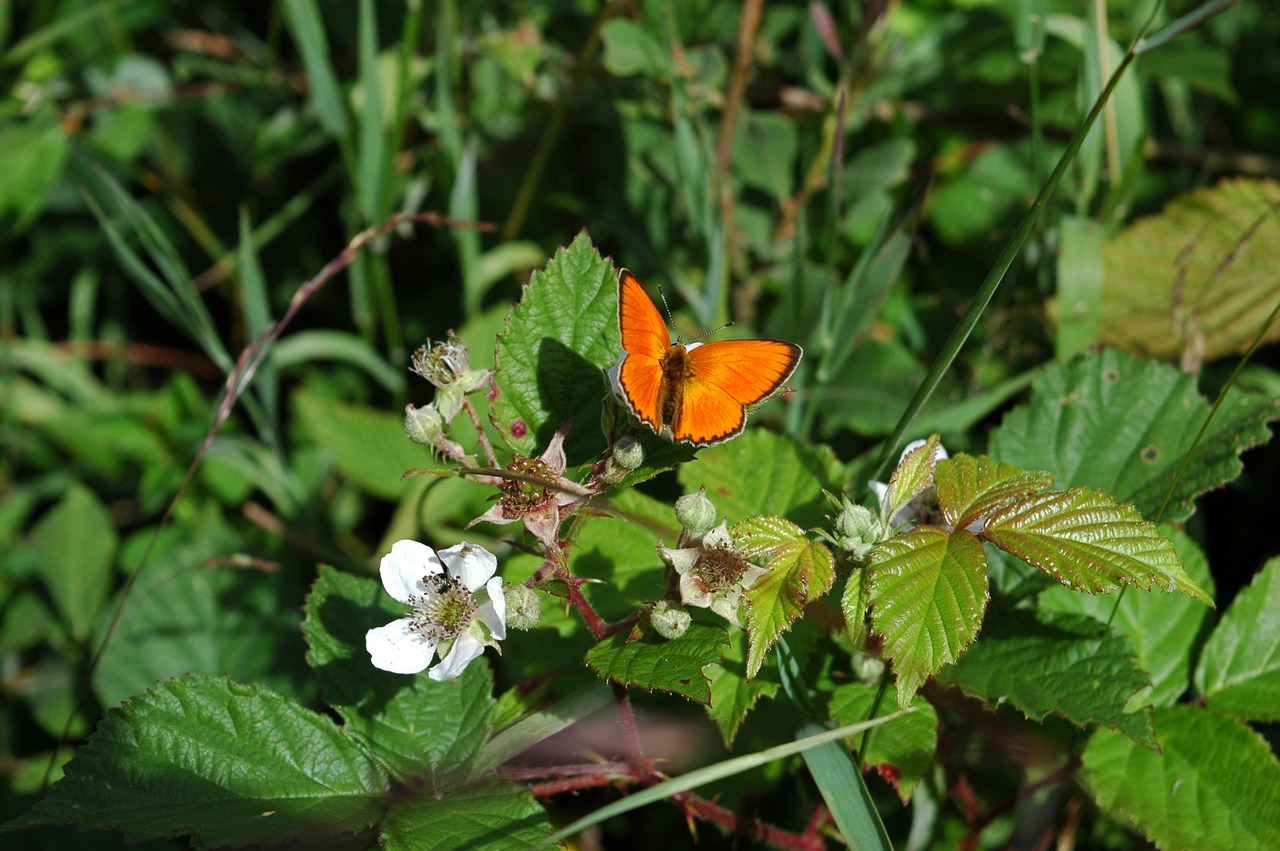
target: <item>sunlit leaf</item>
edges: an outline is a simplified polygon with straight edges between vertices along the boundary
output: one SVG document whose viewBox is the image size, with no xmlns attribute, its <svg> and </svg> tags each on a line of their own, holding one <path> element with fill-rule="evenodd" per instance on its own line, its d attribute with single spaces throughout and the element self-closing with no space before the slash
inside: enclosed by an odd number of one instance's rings
<svg viewBox="0 0 1280 851">
<path fill-rule="evenodd" d="M 940 507 L 948 523 L 954 527 L 963 528 L 1019 499 L 1043 491 L 1053 484 L 1053 475 L 1048 473 L 1025 471 L 1013 464 L 999 463 L 985 456 L 974 457 L 962 454 L 954 458 L 939 460 L 935 474 L 935 483 Z"/>
<path fill-rule="evenodd" d="M 988 577 L 981 541 L 963 528 L 950 533 L 938 526 L 919 526 L 904 535 L 885 542 L 873 552 L 870 586 L 872 628 L 884 639 L 885 654 L 892 659 L 899 704 L 907 704 L 926 679 L 946 665 L 955 662 L 978 634 L 989 598 Z"/>
<path fill-rule="evenodd" d="M 1250 584 L 1239 592 L 1206 642 L 1195 676 L 1196 687 L 1210 707 L 1226 711 L 1247 720 L 1270 722 L 1280 720 L 1280 556 L 1268 561 Z"/>
<path fill-rule="evenodd" d="M 1074 488 L 1070 491 L 1045 493 L 1026 499 L 994 514 L 987 523 L 982 537 L 1043 571 L 1063 585 L 1096 594 L 1127 584 L 1144 589 L 1158 588 L 1185 593 L 1209 606 L 1213 600 L 1184 570 L 1171 543 L 1150 523 L 1142 519 L 1131 504 L 1117 505 L 1108 494 L 1086 488 Z"/>
</svg>

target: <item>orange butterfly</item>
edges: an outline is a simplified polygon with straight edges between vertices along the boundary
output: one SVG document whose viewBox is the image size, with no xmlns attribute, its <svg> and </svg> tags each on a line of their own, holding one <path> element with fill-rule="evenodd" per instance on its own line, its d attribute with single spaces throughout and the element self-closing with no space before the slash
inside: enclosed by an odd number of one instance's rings
<svg viewBox="0 0 1280 851">
<path fill-rule="evenodd" d="M 783 386 L 801 360 L 802 349 L 793 343 L 768 340 L 737 340 L 705 343 L 671 342 L 666 323 L 636 277 L 625 268 L 619 272 L 619 324 L 624 352 L 610 377 L 633 415 L 665 438 L 701 447 L 721 443 L 743 432 L 747 416 L 747 407 L 761 402 Z"/>
</svg>

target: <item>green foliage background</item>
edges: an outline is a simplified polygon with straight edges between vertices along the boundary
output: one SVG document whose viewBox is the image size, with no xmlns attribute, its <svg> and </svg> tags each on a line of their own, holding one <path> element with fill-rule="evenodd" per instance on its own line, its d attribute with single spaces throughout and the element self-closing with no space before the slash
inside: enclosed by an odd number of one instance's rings
<svg viewBox="0 0 1280 851">
<path fill-rule="evenodd" d="M 728 0 L 522 3 L 281 0 L 277 3 L 53 0 L 0 7 L 0 738 L 0 819 L 28 811 L 56 765 L 124 700 L 188 673 L 202 697 L 288 715 L 349 770 L 350 830 L 361 830 L 386 788 L 322 710 L 334 706 L 354 736 L 375 736 L 368 708 L 323 638 L 352 639 L 383 602 L 363 579 L 399 537 L 447 547 L 488 507 L 490 491 L 456 479 L 400 478 L 434 459 L 403 437 L 401 409 L 432 391 L 404 370 L 413 348 L 456 328 L 479 369 L 515 356 L 537 328 L 563 386 L 525 385 L 494 402 L 492 436 L 523 452 L 541 451 L 561 417 L 574 416 L 569 462 L 589 462 L 604 443 L 594 413 L 617 342 L 607 309 L 520 298 L 532 275 L 584 230 L 600 254 L 664 289 L 679 333 L 794 339 L 806 352 L 791 399 L 762 407 L 748 433 L 617 502 L 677 535 L 664 500 L 712 481 L 722 515 L 778 514 L 807 529 L 824 523 L 823 488 L 859 499 L 895 426 L 1128 44 L 1196 5 L 952 2 L 767 4 L 740 54 L 745 4 Z M 1013 709 L 981 710 L 1014 694 L 1020 736 L 1052 708 L 1043 728 L 1081 761 L 1079 843 L 1095 847 L 1195 846 L 1196 826 L 1148 793 L 1169 766 L 1133 742 L 1152 736 L 1191 765 L 1214 734 L 1228 759 L 1205 799 L 1243 808 L 1236 835 L 1265 844 L 1280 828 L 1257 815 L 1275 755 L 1247 723 L 1274 724 L 1274 657 L 1235 650 L 1275 631 L 1277 550 L 1270 517 L 1280 457 L 1266 442 L 1280 389 L 1274 322 L 1185 469 L 1178 470 L 1206 413 L 1280 295 L 1279 15 L 1264 3 L 1227 6 L 1134 62 L 1035 225 L 995 296 L 906 436 L 940 432 L 947 447 L 1054 473 L 1062 486 L 1098 487 L 1186 530 L 1168 531 L 1194 581 L 1216 590 L 1217 613 L 1130 589 L 1109 631 L 1111 599 L 1074 596 L 993 558 L 991 595 L 997 602 L 1041 595 L 1037 615 L 1005 613 L 937 683 L 943 720 L 985 719 L 947 746 L 981 791 L 983 845 L 1017 842 L 1021 823 L 998 807 L 1049 771 L 1001 750 L 999 773 L 981 759 Z M 896 842 L 911 830 L 911 789 L 940 807 L 930 842 L 948 848 L 975 824 L 951 799 L 923 714 L 866 753 L 882 775 L 870 788 Z M 709 740 L 748 752 L 794 738 L 797 723 L 778 699 L 787 671 L 771 662 L 751 685 L 693 665 L 689 695 L 720 705 Z M 550 695 L 635 663 L 583 640 L 563 612 L 547 611 L 542 629 L 492 663 L 501 713 L 512 687 L 571 657 Z M 402 225 L 374 239 L 305 302 L 194 469 L 227 375 L 243 352 L 354 237 L 401 211 L 437 213 L 454 220 Z M 653 599 L 653 529 L 602 530 L 586 524 L 576 542 L 602 566 L 601 607 Z M 1070 709 L 1037 705 L 1026 658 L 1077 686 L 1090 659 L 1104 659 L 1116 701 L 1148 686 L 1155 719 L 1123 717 L 1089 740 L 1067 723 L 1099 720 L 1088 689 Z M 818 643 L 839 617 L 833 595 L 779 647 L 830 695 L 830 717 L 851 724 L 875 702 Z M 816 795 L 791 759 L 718 784 L 720 800 L 798 830 Z M 678 809 L 604 828 L 610 847 L 688 840 Z M 396 812 L 384 835 L 408 848 L 454 817 L 426 803 Z M 22 834 L 29 847 L 118 847 L 119 832 L 74 838 L 44 827 Z M 505 577 L 523 579 L 537 561 L 506 546 L 501 526 L 466 533 L 503 555 Z M 539 271 L 569 293 L 612 272 L 600 259 Z M 469 793 L 537 817 L 538 806 L 519 788 L 472 786 Z M 551 808 L 557 825 L 612 798 L 595 791 Z M 700 706 L 649 700 L 686 724 L 708 724 Z M 477 669 L 463 685 L 487 714 L 492 690 Z M 735 636 L 724 668 L 764 661 Z M 160 685 L 140 705 L 163 715 L 172 685 Z M 410 741 L 379 757 L 397 767 L 415 755 Z M 115 715 L 99 729 L 105 743 L 128 737 Z M 92 808 L 95 789 L 69 775 L 69 788 Z M 517 417 L 550 427 L 512 435 Z M 1196 716 L 1183 693 L 1202 698 L 1212 712 Z M 330 610 L 302 612 L 308 590 Z M 248 826 L 236 842 L 275 839 Z M 461 763 L 432 754 L 442 777 Z M 705 844 L 730 841 L 708 825 Z"/>
</svg>

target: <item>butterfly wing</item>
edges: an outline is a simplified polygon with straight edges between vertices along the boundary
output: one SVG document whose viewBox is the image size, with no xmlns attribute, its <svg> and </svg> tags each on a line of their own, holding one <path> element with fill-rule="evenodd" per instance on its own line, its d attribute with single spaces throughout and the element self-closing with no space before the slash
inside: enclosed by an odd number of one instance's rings
<svg viewBox="0 0 1280 851">
<path fill-rule="evenodd" d="M 618 368 L 618 382 L 629 406 L 635 415 L 657 431 L 662 427 L 659 398 L 663 374 L 663 361 L 670 349 L 670 339 L 666 324 L 653 302 L 633 274 L 624 268 L 619 274 L 619 299 L 618 314 L 624 357 Z"/>
<path fill-rule="evenodd" d="M 742 340 L 710 343 L 690 348 L 687 355 L 689 365 L 684 379 L 678 412 L 672 430 L 674 438 L 698 445 L 710 445 L 721 442 L 741 432 L 746 422 L 746 407 L 760 402 L 779 389 L 793 373 L 802 356 L 802 348 L 789 342 L 765 340 Z"/>
</svg>

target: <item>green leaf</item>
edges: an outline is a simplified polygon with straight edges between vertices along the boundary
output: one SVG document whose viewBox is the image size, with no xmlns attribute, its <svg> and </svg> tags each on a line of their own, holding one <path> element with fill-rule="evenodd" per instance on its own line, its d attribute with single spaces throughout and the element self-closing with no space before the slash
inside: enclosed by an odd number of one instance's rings
<svg viewBox="0 0 1280 851">
<path fill-rule="evenodd" d="M 603 63 L 606 69 L 614 75 L 623 77 L 638 74 L 655 77 L 669 73 L 672 60 L 668 52 L 650 32 L 626 17 L 612 17 L 604 25 L 601 33 L 604 45 Z"/>
<path fill-rule="evenodd" d="M 934 475 L 939 504 L 948 523 L 955 528 L 963 528 L 1023 498 L 1043 491 L 1053 484 L 1053 475 L 1048 473 L 1025 471 L 1013 464 L 999 463 L 985 456 L 976 457 L 960 454 L 954 458 L 939 460 Z"/>
<path fill-rule="evenodd" d="M 1155 750 L 1156 744 L 1148 711 L 1125 712 L 1131 697 L 1150 685 L 1149 675 L 1138 666 L 1132 650 L 1123 636 L 1108 632 L 1102 624 L 1084 616 L 1014 610 L 989 616 L 982 638 L 953 668 L 940 672 L 938 679 L 992 703 L 1010 703 L 1036 722 L 1053 711 L 1079 727 L 1095 724 L 1118 730 L 1143 747 Z"/>
<path fill-rule="evenodd" d="M 440 794 L 467 780 L 473 763 L 490 731 L 489 720 L 493 711 L 492 679 L 485 664 L 477 659 L 454 682 L 432 682 L 425 671 L 415 675 L 398 675 L 379 670 L 372 665 L 364 645 L 366 631 L 402 616 L 404 607 L 384 592 L 380 583 L 324 567 L 307 601 L 303 631 L 309 646 L 306 659 L 317 673 L 324 696 L 343 718 L 347 728 L 402 782 Z"/>
<path fill-rule="evenodd" d="M 885 521 L 892 518 L 913 499 L 932 485 L 937 459 L 936 455 L 940 440 L 938 434 L 932 434 L 929 438 L 903 455 L 893 473 L 882 501 L 885 508 L 883 512 Z"/>
<path fill-rule="evenodd" d="M 795 162 L 798 145 L 798 136 L 795 125 L 782 112 L 762 111 L 747 111 L 737 123 L 733 139 L 732 163 L 735 178 L 745 186 L 761 190 L 776 201 L 789 198 L 793 192 L 796 179 Z"/>
<path fill-rule="evenodd" d="M 746 632 L 736 631 L 730 635 L 730 643 L 722 661 L 710 669 L 711 695 L 707 711 L 709 716 L 719 729 L 726 747 L 731 747 L 737 732 L 747 715 L 761 697 L 775 697 L 780 683 L 761 677 L 748 679 L 746 675 L 746 663 L 748 648 Z"/>
<path fill-rule="evenodd" d="M 349 134 L 349 124 L 345 104 L 329 61 L 331 54 L 316 0 L 285 0 L 283 8 L 285 22 L 299 48 L 307 75 L 309 95 L 308 99 L 322 127 L 333 137 L 344 140 Z"/>
<path fill-rule="evenodd" d="M 117 541 L 116 533 L 106 509 L 92 491 L 77 484 L 58 503 L 41 517 L 30 534 L 28 548 L 54 604 L 77 640 L 83 641 L 88 636 L 93 618 L 106 599 L 112 576 L 112 563 Z"/>
<path fill-rule="evenodd" d="M 732 538 L 740 553 L 750 560 L 766 560 L 767 572 L 745 591 L 747 629 L 749 644 L 746 673 L 752 679 L 759 671 L 770 648 L 777 639 L 803 612 L 805 606 L 825 594 L 834 582 L 834 561 L 830 550 L 823 544 L 811 541 L 800 527 L 779 517 L 757 516 L 736 525 L 732 530 Z"/>
<path fill-rule="evenodd" d="M 1160 535 L 1154 524 L 1144 521 L 1131 504 L 1117 505 L 1107 493 L 1075 487 L 1069 491 L 1038 494 L 991 515 L 982 534 L 985 539 L 1050 575 L 1062 585 L 1095 594 L 1126 584 L 1145 589 L 1157 587 L 1167 591 L 1180 591 L 1212 607 L 1212 598 L 1185 572 L 1171 543 Z"/>
<path fill-rule="evenodd" d="M 658 689 L 687 697 L 705 705 L 711 698 L 710 679 L 705 670 L 723 657 L 730 640 L 723 628 L 695 623 L 680 638 L 667 640 L 651 634 L 632 641 L 626 632 L 616 633 L 597 644 L 586 655 L 586 664 L 599 675 L 624 685 L 652 689 Z"/>
<path fill-rule="evenodd" d="M 844 616 L 850 644 L 857 649 L 865 646 L 868 637 L 867 610 L 870 603 L 869 589 L 870 571 L 861 567 L 850 571 L 841 599 L 841 610 Z"/>
<path fill-rule="evenodd" d="M 981 541 L 963 528 L 950 533 L 940 527 L 925 525 L 883 543 L 873 551 L 870 584 L 872 630 L 884 638 L 884 650 L 893 663 L 899 705 L 907 704 L 926 679 L 959 657 L 978 634 L 989 598 L 988 577 Z"/>
<path fill-rule="evenodd" d="M 498 338 L 495 353 L 498 394 L 491 404 L 499 427 L 515 450 L 530 456 L 546 446 L 559 426 L 572 419 L 574 423 L 564 445 L 571 467 L 598 456 L 605 446 L 599 426 L 602 400 L 608 391 L 604 372 L 615 364 L 622 349 L 617 324 L 617 273 L 611 263 L 601 257 L 584 232 L 566 249 L 560 248 L 541 272 L 535 271 L 525 286 L 521 301 L 512 308 L 505 328 Z"/>
<path fill-rule="evenodd" d="M 107 714 L 89 740 L 65 767 L 65 777 L 27 814 L 4 829 L 43 824 L 74 824 L 81 829 L 120 829 L 130 841 L 189 833 L 196 847 L 312 841 L 365 829 L 378 819 L 389 782 L 363 749 L 325 715 L 312 712 L 261 686 L 239 684 L 227 679 L 198 676 L 165 682 Z"/>
<path fill-rule="evenodd" d="M 463 848 L 488 849 L 529 849 L 548 839 L 550 827 L 545 810 L 525 787 L 514 783 L 491 780 L 452 790 L 444 796 L 413 796 L 397 800 L 389 809 L 382 828 L 381 845 L 388 851 L 452 851 Z"/>
<path fill-rule="evenodd" d="M 190 528 L 172 529 L 155 542 L 145 571 L 139 574 L 126 605 L 126 613 L 103 650 L 92 679 L 94 691 L 103 706 L 114 706 L 165 678 L 192 673 L 229 675 L 239 681 L 254 681 L 289 694 L 315 693 L 302 660 L 303 646 L 298 631 L 300 615 L 296 608 L 304 590 L 288 570 L 267 574 L 231 563 L 225 556 L 243 550 L 247 543 L 231 530 L 216 510 L 190 515 Z M 147 527 L 131 540 L 127 550 L 138 548 L 151 538 L 154 529 Z M 110 620 L 102 616 L 95 625 L 95 635 L 101 638 Z"/>
<path fill-rule="evenodd" d="M 1103 252 L 1104 276 L 1101 305 L 1101 341 L 1154 357 L 1177 359 L 1192 351 L 1197 362 L 1245 352 L 1276 305 L 1275 269 L 1280 262 L 1280 218 L 1275 211 L 1280 202 L 1280 183 L 1266 179 L 1237 178 L 1186 193 L 1170 202 L 1161 213 L 1140 219 L 1105 244 Z M 1280 341 L 1280 323 L 1269 328 L 1265 342 Z"/>
<path fill-rule="evenodd" d="M 47 192 L 61 174 L 68 147 L 68 135 L 51 110 L 43 110 L 43 116 L 19 123 L 10 121 L 0 128 L 0 173 L 8 176 L 0 190 L 0 219 L 7 233 L 15 235 L 25 230 L 39 215 L 44 208 Z"/>
<path fill-rule="evenodd" d="M 1102 809 L 1126 817 L 1162 848 L 1211 848 L 1217 851 L 1247 851 L 1280 847 L 1280 765 L 1266 740 L 1240 720 L 1206 708 L 1178 706 L 1155 711 L 1154 720 L 1162 754 L 1136 747 L 1126 737 L 1102 730 L 1094 734 L 1083 754 L 1083 774 Z"/>
<path fill-rule="evenodd" d="M 1129 702 L 1131 706 L 1150 704 L 1158 707 L 1172 705 L 1179 700 L 1190 684 L 1191 662 L 1202 639 L 1209 610 L 1189 596 L 1130 588 L 1122 596 L 1082 594 L 1056 583 L 1040 592 L 1038 603 L 1041 609 L 1079 614 L 1109 625 L 1128 638 L 1141 667 L 1152 675 L 1151 692 L 1141 692 Z M 1205 556 L 1187 535 L 1171 527 L 1161 527 L 1161 531 L 1171 540 L 1182 564 L 1194 581 L 1212 590 L 1212 579 Z"/>
<path fill-rule="evenodd" d="M 1181 475 L 1163 516 L 1157 517 L 1167 491 L 1211 408 L 1195 390 L 1195 378 L 1160 363 L 1139 360 L 1112 349 L 1048 368 L 1033 384 L 1030 401 L 1011 412 L 992 436 L 990 455 L 1028 469 L 1051 471 L 1064 487 L 1083 485 L 1104 490 L 1118 501 L 1132 501 L 1143 515 L 1171 523 L 1191 516 L 1195 497 L 1239 477 L 1242 468 L 1238 454 L 1271 438 L 1266 423 L 1280 415 L 1280 400 L 1231 391 Z"/>
<path fill-rule="evenodd" d="M 1268 561 L 1247 588 L 1242 589 L 1225 612 L 1206 643 L 1195 674 L 1196 687 L 1209 707 L 1229 712 L 1247 720 L 1269 722 L 1280 720 L 1280 556 Z"/>
<path fill-rule="evenodd" d="M 906 803 L 925 774 L 932 769 L 936 761 L 938 716 L 932 705 L 917 694 L 912 701 L 913 712 L 895 723 L 873 731 L 869 736 L 866 753 L 861 756 L 863 765 L 874 769 L 893 786 L 902 802 Z M 832 694 L 829 707 L 830 716 L 843 726 L 869 719 L 879 689 L 877 685 L 866 683 L 852 683 L 838 687 Z M 899 710 L 895 694 L 887 693 L 878 710 L 878 714 L 887 714 Z M 858 747 L 863 737 L 849 739 L 849 747 Z"/>
<path fill-rule="evenodd" d="M 759 429 L 751 429 L 732 441 L 700 451 L 697 464 L 683 464 L 676 474 L 686 494 L 703 486 L 722 516 L 733 522 L 762 513 L 786 516 L 806 528 L 825 524 L 828 505 L 821 490 L 839 491 L 841 478 L 839 463 L 828 447 L 809 445 L 794 438 Z"/>
<path fill-rule="evenodd" d="M 366 492 L 385 499 L 394 500 L 401 498 L 417 483 L 402 480 L 404 472 L 431 464 L 432 457 L 426 449 L 414 443 L 405 435 L 403 415 L 387 413 L 371 408 L 353 406 L 299 390 L 292 398 L 294 409 L 302 426 L 314 443 L 331 453 L 340 472 L 354 484 Z"/>
</svg>

